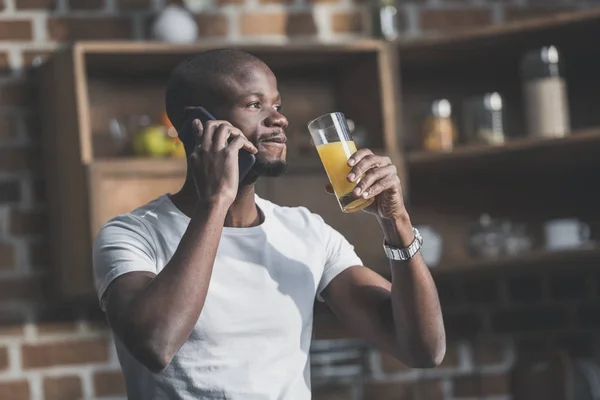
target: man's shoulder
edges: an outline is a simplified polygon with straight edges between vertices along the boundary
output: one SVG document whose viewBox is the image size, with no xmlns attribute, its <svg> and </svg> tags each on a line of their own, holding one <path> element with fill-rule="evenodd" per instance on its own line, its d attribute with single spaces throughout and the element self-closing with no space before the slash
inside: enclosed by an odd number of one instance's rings
<svg viewBox="0 0 600 400">
<path fill-rule="evenodd" d="M 103 224 L 102 231 L 109 229 L 119 229 L 134 230 L 141 234 L 151 229 L 154 224 L 153 221 L 159 220 L 158 216 L 163 212 L 164 204 L 166 200 L 166 195 L 162 195 L 130 211 L 116 215 Z"/>
</svg>

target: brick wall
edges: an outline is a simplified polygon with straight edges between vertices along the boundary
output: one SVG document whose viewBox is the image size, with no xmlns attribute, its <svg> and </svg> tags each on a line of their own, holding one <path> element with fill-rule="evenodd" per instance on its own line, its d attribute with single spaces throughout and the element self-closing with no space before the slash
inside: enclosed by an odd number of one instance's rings
<svg viewBox="0 0 600 400">
<path fill-rule="evenodd" d="M 40 164 L 39 124 L 35 81 L 30 78 L 30 67 L 65 40 L 84 39 L 143 39 L 153 15 L 164 5 L 165 0 L 0 0 L 0 399 L 39 399 L 54 400 L 116 398 L 124 393 L 119 368 L 108 330 L 96 308 L 75 308 L 53 305 L 49 282 L 48 251 L 45 236 L 46 221 L 45 190 Z M 591 341 L 587 330 L 597 324 L 598 307 L 589 305 L 597 298 L 599 277 L 574 274 L 567 276 L 530 276 L 511 279 L 448 280 L 439 283 L 449 334 L 453 339 L 442 367 L 431 372 L 410 371 L 388 357 L 373 351 L 368 351 L 365 390 L 368 399 L 413 399 L 428 400 L 474 398 L 483 395 L 495 400 L 508 399 L 507 372 L 523 347 L 530 347 L 532 339 L 544 338 L 584 352 Z M 296 0 L 291 2 L 274 0 L 218 0 L 197 18 L 202 36 L 235 39 L 250 37 L 311 36 L 325 38 L 364 34 L 369 31 L 366 0 Z M 582 6 L 587 2 L 522 0 L 489 2 L 482 0 L 418 0 L 400 2 L 400 19 L 405 35 L 412 36 L 462 29 Z M 349 333 L 331 322 L 326 313 L 319 312 L 316 322 L 316 337 L 320 340 L 346 337 Z M 348 398 L 343 389 L 319 389 L 320 398 Z M 545 329 L 560 331 L 556 336 L 543 333 Z"/>
</svg>

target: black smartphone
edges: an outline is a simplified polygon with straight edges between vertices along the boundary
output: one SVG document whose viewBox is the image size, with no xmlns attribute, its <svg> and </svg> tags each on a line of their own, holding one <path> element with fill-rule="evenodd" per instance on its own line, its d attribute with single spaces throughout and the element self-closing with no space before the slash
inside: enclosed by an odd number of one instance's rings
<svg viewBox="0 0 600 400">
<path fill-rule="evenodd" d="M 195 135 L 192 129 L 192 121 L 195 119 L 199 119 L 205 128 L 207 121 L 216 119 L 210 112 L 203 107 L 196 107 L 188 111 L 186 115 L 186 121 L 183 129 L 187 134 L 183 135 L 185 139 L 191 143 L 185 143 L 187 148 L 193 148 L 195 140 Z M 238 160 L 239 174 L 239 181 L 241 182 L 249 172 L 256 160 L 255 155 L 242 148 L 239 152 Z M 228 141 L 232 141 L 231 137 Z"/>
</svg>

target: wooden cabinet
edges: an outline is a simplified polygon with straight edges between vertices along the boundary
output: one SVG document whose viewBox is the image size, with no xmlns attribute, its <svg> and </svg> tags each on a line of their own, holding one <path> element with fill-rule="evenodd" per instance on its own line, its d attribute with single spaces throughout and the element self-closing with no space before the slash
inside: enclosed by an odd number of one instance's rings
<svg viewBox="0 0 600 400">
<path fill-rule="evenodd" d="M 185 159 L 138 158 L 121 154 L 109 130 L 110 119 L 145 114 L 156 121 L 164 111 L 164 88 L 171 70 L 188 55 L 214 47 L 209 44 L 175 46 L 157 43 L 116 43 L 80 42 L 58 52 L 42 71 L 45 151 L 49 192 L 54 272 L 59 294 L 66 298 L 87 297 L 94 294 L 91 261 L 92 243 L 101 226 L 113 216 L 133 209 L 164 193 L 177 191 L 183 183 L 186 170 Z M 393 77 L 393 47 L 380 42 L 366 40 L 346 44 L 276 45 L 239 46 L 263 59 L 275 71 L 289 121 L 288 176 L 259 183 L 258 193 L 277 203 L 308 206 L 353 240 L 366 262 L 381 262 L 379 251 L 375 255 L 370 244 L 380 236 L 378 226 L 365 216 L 348 217 L 340 211 L 335 199 L 323 192 L 327 179 L 310 141 L 306 125 L 308 121 L 328 112 L 342 111 L 367 133 L 365 145 L 398 160 L 397 147 L 396 92 Z M 382 247 L 378 238 L 375 249 Z"/>
</svg>

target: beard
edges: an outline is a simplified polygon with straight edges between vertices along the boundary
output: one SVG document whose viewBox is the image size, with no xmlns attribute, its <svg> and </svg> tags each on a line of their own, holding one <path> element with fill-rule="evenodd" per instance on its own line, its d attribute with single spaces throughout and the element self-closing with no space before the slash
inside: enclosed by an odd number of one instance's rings
<svg viewBox="0 0 600 400">
<path fill-rule="evenodd" d="M 278 177 L 284 174 L 287 168 L 287 164 L 285 160 L 280 160 L 270 161 L 266 160 L 257 153 L 256 162 L 252 168 L 252 172 L 253 172 L 259 177 Z"/>
</svg>

